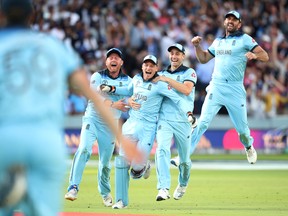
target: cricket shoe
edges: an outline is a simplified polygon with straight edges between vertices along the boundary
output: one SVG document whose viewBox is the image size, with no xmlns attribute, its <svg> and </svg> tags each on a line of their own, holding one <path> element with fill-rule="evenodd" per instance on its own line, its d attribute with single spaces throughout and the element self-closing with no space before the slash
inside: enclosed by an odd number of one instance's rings
<svg viewBox="0 0 288 216">
<path fill-rule="evenodd" d="M 108 195 L 103 198 L 103 204 L 107 207 L 111 207 L 113 203 L 113 199 L 110 193 Z"/>
<path fill-rule="evenodd" d="M 148 179 L 150 175 L 151 171 L 151 165 L 149 160 L 148 159 L 146 166 L 145 165 L 145 170 L 143 176 L 144 179 Z"/>
<path fill-rule="evenodd" d="M 186 191 L 187 186 L 182 186 L 178 185 L 173 194 L 173 198 L 176 200 L 178 200 L 182 198 Z"/>
<path fill-rule="evenodd" d="M 10 168 L 2 173 L 0 173 L 1 178 L 0 179 L 0 209 L 5 207 L 6 208 L 10 208 L 18 203 L 22 200 L 25 195 L 27 191 L 27 179 L 25 169 L 20 165 L 15 165 Z"/>
<path fill-rule="evenodd" d="M 144 168 L 138 171 L 139 170 L 134 170 L 133 167 L 130 171 L 130 175 L 132 179 L 140 179 L 143 175 L 144 180 L 145 179 L 149 178 L 150 174 L 151 170 L 150 172 L 151 164 L 150 166 L 150 161 L 148 160 Z"/>
<path fill-rule="evenodd" d="M 176 167 L 178 167 L 180 163 L 180 161 L 179 156 L 177 156 L 173 158 L 170 160 L 170 163 Z"/>
<path fill-rule="evenodd" d="M 115 203 L 112 207 L 112 209 L 122 209 L 128 207 L 126 206 L 125 206 L 122 200 L 117 200 L 119 201 Z"/>
<path fill-rule="evenodd" d="M 156 201 L 161 201 L 165 200 L 170 199 L 169 190 L 165 189 L 160 189 L 156 197 Z"/>
<path fill-rule="evenodd" d="M 68 191 L 65 195 L 65 199 L 72 201 L 76 200 L 77 199 L 78 189 L 77 185 L 71 185 L 68 189 Z"/>
<path fill-rule="evenodd" d="M 257 160 L 257 153 L 253 146 L 252 145 L 248 148 L 245 148 L 246 153 L 248 162 L 251 164 L 255 164 Z"/>
</svg>

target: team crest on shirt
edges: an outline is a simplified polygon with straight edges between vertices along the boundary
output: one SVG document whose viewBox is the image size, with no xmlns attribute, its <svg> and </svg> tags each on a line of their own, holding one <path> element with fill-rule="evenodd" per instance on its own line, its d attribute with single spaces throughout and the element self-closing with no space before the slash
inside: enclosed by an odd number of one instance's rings
<svg viewBox="0 0 288 216">
<path fill-rule="evenodd" d="M 149 84 L 148 89 L 149 90 L 151 90 L 152 86 L 152 84 Z"/>
<path fill-rule="evenodd" d="M 121 82 L 119 82 L 119 87 L 122 87 L 123 85 L 123 83 Z"/>
<path fill-rule="evenodd" d="M 235 46 L 236 42 L 235 38 L 232 43 L 232 46 Z"/>
<path fill-rule="evenodd" d="M 139 80 L 138 79 L 135 85 L 137 87 L 141 85 L 141 81 Z"/>
<path fill-rule="evenodd" d="M 219 40 L 218 46 L 221 46 L 222 40 Z"/>
<path fill-rule="evenodd" d="M 212 92 L 211 94 L 210 92 L 209 99 L 212 100 L 213 96 Z"/>
<path fill-rule="evenodd" d="M 178 81 L 180 81 L 180 76 L 178 75 L 176 79 Z"/>
<path fill-rule="evenodd" d="M 108 84 L 108 81 L 106 80 L 102 80 L 101 84 Z"/>
</svg>

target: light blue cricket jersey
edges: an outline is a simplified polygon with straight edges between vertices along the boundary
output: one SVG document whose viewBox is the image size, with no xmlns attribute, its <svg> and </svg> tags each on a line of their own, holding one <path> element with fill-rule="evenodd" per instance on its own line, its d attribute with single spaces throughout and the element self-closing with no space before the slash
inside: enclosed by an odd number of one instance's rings
<svg viewBox="0 0 288 216">
<path fill-rule="evenodd" d="M 186 123 L 187 121 L 187 117 L 186 113 L 192 110 L 189 104 L 184 100 L 169 87 L 167 83 L 160 81 L 156 83 L 149 81 L 144 81 L 142 73 L 134 76 L 131 83 L 128 87 L 128 91 L 133 93 L 132 97 L 134 97 L 136 102 L 141 104 L 141 108 L 138 110 L 130 109 L 129 113 L 130 117 L 135 119 L 144 120 L 154 123 L 158 121 L 159 117 L 159 113 L 163 99 L 167 98 L 178 107 L 181 108 L 180 111 L 185 118 Z M 118 89 L 121 94 L 124 94 L 122 90 Z M 117 87 L 116 90 L 117 93 Z"/>
<path fill-rule="evenodd" d="M 179 105 L 174 103 L 171 99 L 168 98 L 164 98 L 162 106 L 160 112 L 160 119 L 171 121 L 182 122 L 186 122 L 187 120 L 187 116 L 183 114 Z M 164 70 L 157 73 L 160 75 L 165 76 L 175 80 L 181 83 L 183 83 L 186 81 L 190 81 L 194 83 L 194 85 L 196 84 L 197 80 L 197 76 L 195 70 L 194 70 L 183 65 L 172 72 L 170 69 L 170 65 L 167 70 Z M 193 86 L 192 92 L 187 96 L 181 93 L 174 89 L 172 90 L 177 93 L 178 96 L 188 103 L 190 107 L 190 111 L 193 111 L 194 107 L 195 86 L 194 88 Z M 171 88 L 170 85 L 169 88 Z"/>
<path fill-rule="evenodd" d="M 59 40 L 51 36 L 33 31 L 28 29 L 18 29 L 12 29 L 0 30 L 0 37 L 1 44 L 0 55 L 0 124 L 14 124 L 18 122 L 28 123 L 35 121 L 51 124 L 56 129 L 61 129 L 64 116 L 64 102 L 67 89 L 67 82 L 68 76 L 82 64 L 81 60 L 73 50 L 69 49 Z"/>
<path fill-rule="evenodd" d="M 252 51 L 258 44 L 252 37 L 244 33 L 238 31 L 233 34 L 229 35 L 228 37 L 224 37 L 216 38 L 208 49 L 211 55 L 215 56 L 215 64 L 214 71 L 212 75 L 212 80 L 228 81 L 243 81 L 246 67 L 247 59 L 245 55 L 248 51 Z"/>
<path fill-rule="evenodd" d="M 116 89 L 120 87 L 127 87 L 131 81 L 132 79 L 128 76 L 124 74 L 120 69 L 120 71 L 119 75 L 115 78 L 111 77 L 109 74 L 108 68 L 104 70 L 95 73 L 91 76 L 90 83 L 91 88 L 92 88 L 96 91 L 98 91 L 98 87 L 102 84 L 110 85 L 116 87 Z M 87 106 L 85 114 L 86 117 L 94 117 L 102 121 L 102 119 L 99 114 L 97 110 L 96 111 L 93 102 L 89 100 Z M 116 93 L 106 93 L 99 91 L 99 92 L 103 97 L 108 99 L 114 101 L 114 102 L 124 98 L 126 97 L 124 95 L 120 95 Z M 120 110 L 114 109 L 111 108 L 111 110 L 114 114 L 115 119 L 119 119 L 121 115 L 122 112 Z"/>
</svg>

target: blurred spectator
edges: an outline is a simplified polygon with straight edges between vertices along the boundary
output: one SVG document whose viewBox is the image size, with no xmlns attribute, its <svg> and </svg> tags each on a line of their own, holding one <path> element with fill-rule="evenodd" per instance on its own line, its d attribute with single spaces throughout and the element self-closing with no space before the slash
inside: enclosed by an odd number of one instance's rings
<svg viewBox="0 0 288 216">
<path fill-rule="evenodd" d="M 284 128 L 278 128 L 271 130 L 267 131 L 263 136 L 264 143 L 265 153 L 271 153 L 271 151 L 275 151 L 282 152 L 288 149 L 288 128 Z"/>
<path fill-rule="evenodd" d="M 284 106 L 288 104 L 288 97 L 283 96 L 280 94 L 286 91 L 285 86 L 282 85 L 281 82 L 277 81 L 274 77 L 274 76 L 270 74 L 271 75 L 265 75 L 265 80 L 266 80 L 265 84 L 265 88 L 261 89 L 263 90 L 261 97 L 265 103 L 265 113 L 267 118 L 272 118 L 281 113 L 281 108 L 284 104 Z M 267 88 L 266 89 L 266 90 L 263 89 Z"/>
<path fill-rule="evenodd" d="M 194 109 L 194 113 L 196 114 L 200 114 L 201 110 L 206 94 L 206 87 L 208 86 L 211 79 L 214 68 L 215 59 L 213 57 L 213 59 L 205 64 L 202 64 L 198 62 L 196 64 L 196 68 L 195 68 L 197 75 L 197 82 L 196 89 L 197 93 L 195 96 L 195 104 L 197 104 L 196 109 Z M 207 34 L 204 38 L 203 43 L 202 41 L 201 45 L 203 49 L 207 49 L 212 43 L 214 40 L 214 36 L 210 34 Z"/>
<path fill-rule="evenodd" d="M 226 12 L 232 10 L 239 10 L 244 20 L 242 30 L 250 34 L 270 55 L 271 60 L 268 64 L 255 62 L 247 67 L 246 82 L 253 76 L 253 85 L 245 84 L 250 96 L 247 101 L 250 106 L 251 115 L 261 117 L 260 112 L 265 115 L 264 109 L 255 113 L 255 107 L 260 106 L 263 102 L 260 97 L 266 97 L 268 80 L 264 80 L 264 74 L 271 73 L 285 88 L 279 92 L 279 96 L 287 98 L 288 90 L 288 0 L 268 0 L 264 1 L 258 0 L 253 1 L 245 0 L 234 1 L 234 0 L 197 1 L 185 0 L 181 1 L 159 0 L 140 0 L 136 1 L 122 0 L 99 1 L 95 0 L 35 0 L 35 6 L 36 14 L 34 18 L 33 28 L 40 31 L 49 32 L 53 35 L 64 40 L 66 44 L 80 53 L 84 57 L 87 52 L 94 52 L 95 58 L 86 68 L 104 68 L 103 54 L 109 47 L 120 47 L 124 54 L 125 62 L 123 70 L 131 76 L 135 76 L 135 71 L 139 71 L 139 62 L 147 52 L 151 52 L 161 60 L 163 67 L 167 66 L 166 45 L 181 41 L 189 54 L 187 59 L 198 74 L 199 82 L 196 86 L 196 93 L 199 97 L 195 102 L 195 111 L 199 113 L 202 105 L 201 100 L 205 86 L 210 78 L 212 65 L 203 65 L 203 69 L 196 64 L 196 58 L 190 42 L 191 38 L 195 35 L 218 37 L 223 35 L 223 17 Z M 280 102 L 277 113 L 288 114 L 288 106 Z M 249 66 L 251 70 L 248 75 Z"/>
</svg>

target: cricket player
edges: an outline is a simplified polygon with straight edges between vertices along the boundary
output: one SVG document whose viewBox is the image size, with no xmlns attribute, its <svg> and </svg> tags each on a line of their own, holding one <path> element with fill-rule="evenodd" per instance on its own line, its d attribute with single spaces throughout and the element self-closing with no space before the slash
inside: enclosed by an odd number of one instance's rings
<svg viewBox="0 0 288 216">
<path fill-rule="evenodd" d="M 190 176 L 191 163 L 190 159 L 191 127 L 187 124 L 186 117 L 183 113 L 178 105 L 174 103 L 170 98 L 164 98 L 160 111 L 160 114 L 157 131 L 157 142 L 158 144 L 156 152 L 157 179 L 158 181 L 157 185 L 158 193 L 156 197 L 156 201 L 166 200 L 170 198 L 169 190 L 171 185 L 170 166 L 171 152 L 170 150 L 172 137 L 174 139 L 179 155 L 180 160 L 178 181 L 178 185 L 173 194 L 174 199 L 178 200 L 182 198 L 186 191 L 186 190 Z M 172 45 L 168 48 L 170 64 L 166 70 L 158 72 L 159 76 L 154 79 L 154 81 L 162 81 L 167 82 L 170 88 L 184 100 L 189 104 L 191 110 L 193 111 L 194 107 L 194 103 L 195 85 L 197 81 L 196 71 L 191 68 L 184 66 L 183 62 L 185 58 L 185 49 L 181 44 L 177 43 Z M 195 117 L 193 122 L 195 125 Z"/>
<path fill-rule="evenodd" d="M 242 21 L 240 15 L 237 11 L 230 11 L 225 16 L 224 22 L 225 34 L 223 37 L 216 38 L 208 50 L 203 50 L 200 45 L 202 38 L 198 36 L 193 37 L 191 41 L 195 48 L 196 56 L 199 62 L 204 64 L 213 58 L 215 58 L 215 64 L 211 82 L 207 88 L 206 87 L 207 95 L 203 104 L 200 117 L 197 128 L 193 131 L 191 154 L 193 153 L 203 133 L 207 130 L 209 125 L 222 106 L 225 106 L 237 132 L 238 132 L 239 138 L 245 149 L 248 162 L 252 164 L 256 163 L 257 159 L 257 154 L 253 146 L 253 138 L 250 134 L 250 130 L 248 126 L 246 100 L 246 92 L 243 83 L 247 60 L 258 60 L 266 62 L 270 59 L 266 51 L 250 36 L 244 33 L 239 30 L 242 24 Z"/>
<path fill-rule="evenodd" d="M 99 95 L 90 89 L 88 80 L 80 58 L 73 50 L 67 48 L 62 41 L 48 35 L 34 31 L 29 28 L 29 22 L 33 14 L 33 5 L 31 0 L 1 0 L 0 21 L 1 25 L 0 34 L 1 47 L 0 52 L 0 133 L 1 140 L 0 145 L 0 216 L 13 216 L 15 210 L 20 211 L 27 216 L 58 216 L 62 207 L 61 194 L 64 181 L 66 156 L 63 133 L 64 111 L 63 106 L 68 83 L 79 88 L 84 96 L 92 100 L 96 108 L 121 143 L 126 153 L 126 157 L 131 159 L 141 157 L 141 154 L 131 142 L 121 135 L 120 131 L 115 125 L 112 112 L 102 106 L 103 101 Z"/>
<path fill-rule="evenodd" d="M 110 176 L 111 168 L 110 161 L 114 151 L 116 138 L 107 125 L 94 107 L 92 101 L 89 101 L 82 122 L 80 144 L 76 153 L 75 154 L 71 168 L 68 191 L 65 195 L 65 199 L 73 201 L 77 198 L 79 187 L 85 166 L 92 153 L 92 148 L 96 140 L 98 143 L 99 156 L 98 175 L 98 189 L 102 197 L 104 205 L 108 207 L 112 206 L 113 200 L 110 192 L 111 192 Z M 131 78 L 123 73 L 121 69 L 123 62 L 123 56 L 121 51 L 116 48 L 112 48 L 106 52 L 106 69 L 94 73 L 91 77 L 90 82 L 91 88 L 98 92 L 100 84 L 112 85 L 116 87 L 127 87 L 131 80 Z M 117 125 L 122 112 L 129 110 L 124 106 L 128 105 L 124 102 L 125 97 L 116 93 L 108 93 L 100 92 L 105 99 L 105 104 L 114 114 L 114 118 Z"/>
<path fill-rule="evenodd" d="M 190 104 L 184 100 L 168 86 L 168 84 L 160 81 L 156 83 L 151 82 L 157 75 L 158 68 L 158 61 L 156 57 L 152 55 L 148 55 L 143 59 L 142 68 L 142 73 L 138 74 L 134 76 L 131 83 L 128 87 L 128 92 L 131 92 L 132 96 L 130 102 L 131 108 L 129 112 L 130 116 L 123 126 L 122 131 L 124 135 L 137 142 L 137 147 L 145 154 L 143 161 L 127 163 L 125 152 L 121 149 L 118 156 L 115 158 L 116 176 L 115 183 L 116 181 L 116 198 L 117 202 L 111 207 L 115 209 L 121 209 L 127 207 L 129 202 L 128 198 L 129 178 L 129 174 L 128 172 L 131 165 L 130 175 L 132 179 L 138 179 L 142 177 L 146 180 L 150 174 L 150 165 L 148 160 L 155 138 L 160 108 L 164 98 L 169 98 L 179 108 L 185 117 L 186 124 L 191 128 L 187 118 L 191 111 Z M 105 87 L 109 90 L 113 89 L 114 93 L 127 94 L 127 89 L 125 88 Z"/>
</svg>

